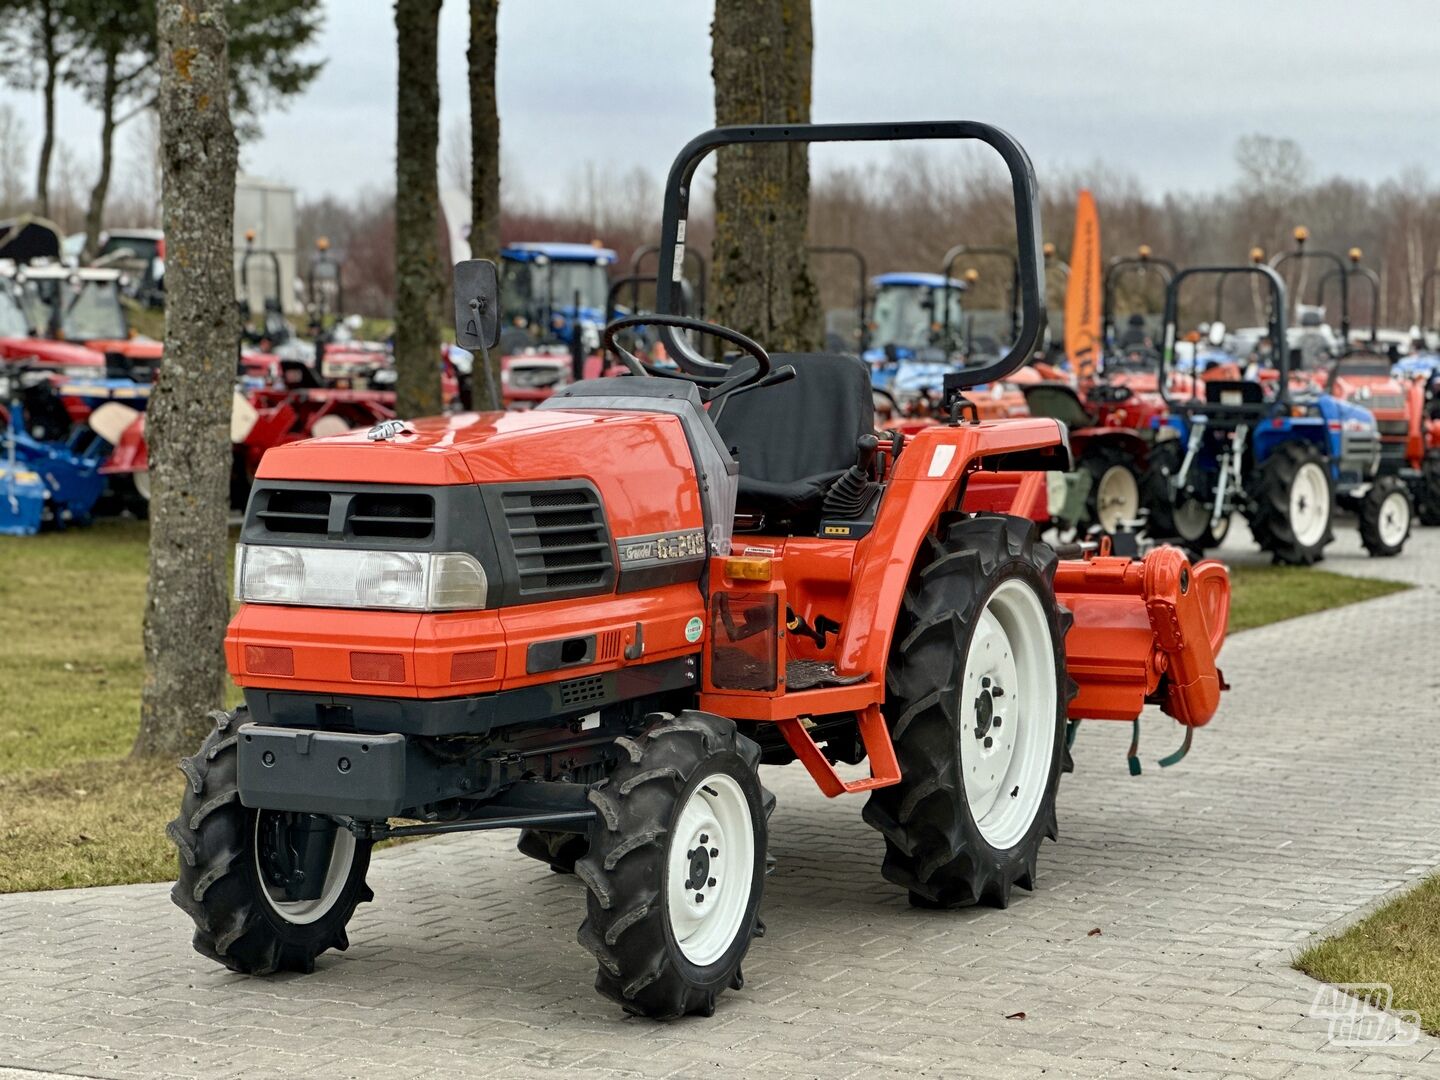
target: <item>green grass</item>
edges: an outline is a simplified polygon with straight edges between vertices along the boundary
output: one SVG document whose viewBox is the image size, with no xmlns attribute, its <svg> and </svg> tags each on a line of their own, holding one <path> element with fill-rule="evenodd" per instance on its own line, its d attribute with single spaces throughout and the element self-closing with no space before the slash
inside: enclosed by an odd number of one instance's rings
<svg viewBox="0 0 1440 1080">
<path fill-rule="evenodd" d="M 1440 1035 L 1440 876 L 1434 876 L 1384 906 L 1339 935 L 1309 946 L 1295 960 L 1295 967 L 1314 978 L 1331 983 L 1386 983 L 1392 987 L 1394 1008 L 1418 1011 L 1425 1031 Z"/>
<path fill-rule="evenodd" d="M 1301 567 L 1244 565 L 1231 567 L 1232 599 L 1230 630 L 1235 632 L 1380 597 L 1408 589 L 1407 584 L 1338 574 L 1327 571 Z"/>
<path fill-rule="evenodd" d="M 147 525 L 138 521 L 113 521 L 35 538 L 0 538 L 0 610 L 7 612 L 7 631 L 0 662 L 0 892 L 162 880 L 173 877 L 175 856 L 162 828 L 178 806 L 182 779 L 173 762 L 132 761 L 128 756 L 137 726 L 142 671 L 141 628 L 145 592 Z M 1400 586 L 1305 569 L 1246 567 L 1235 569 L 1232 629 L 1242 629 L 1392 592 Z"/>
</svg>

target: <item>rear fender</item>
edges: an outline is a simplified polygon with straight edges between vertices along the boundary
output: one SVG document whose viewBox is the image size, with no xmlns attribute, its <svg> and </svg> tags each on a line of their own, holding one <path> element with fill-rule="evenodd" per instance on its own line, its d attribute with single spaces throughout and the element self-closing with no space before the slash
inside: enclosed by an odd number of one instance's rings
<svg viewBox="0 0 1440 1080">
<path fill-rule="evenodd" d="M 934 529 L 941 513 L 960 509 L 967 479 L 973 483 L 981 474 L 976 472 L 983 459 L 1065 444 L 1063 430 L 1055 420 L 1040 418 L 1017 418 L 1001 422 L 928 426 L 908 438 L 893 471 L 875 523 L 857 554 L 849 611 L 842 625 L 836 667 L 842 673 L 865 673 L 882 680 L 903 593 L 921 545 Z M 1044 501 L 1045 488 L 1043 474 L 1035 473 L 1030 495 Z"/>
</svg>

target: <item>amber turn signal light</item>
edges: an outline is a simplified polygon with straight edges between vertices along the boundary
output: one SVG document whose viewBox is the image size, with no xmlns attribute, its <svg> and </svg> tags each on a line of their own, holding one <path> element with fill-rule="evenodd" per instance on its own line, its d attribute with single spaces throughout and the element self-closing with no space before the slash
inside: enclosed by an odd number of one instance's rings
<svg viewBox="0 0 1440 1080">
<path fill-rule="evenodd" d="M 726 559 L 725 570 L 726 576 L 733 580 L 768 581 L 772 580 L 772 561 L 768 558 L 754 558 L 736 557 Z"/>
</svg>

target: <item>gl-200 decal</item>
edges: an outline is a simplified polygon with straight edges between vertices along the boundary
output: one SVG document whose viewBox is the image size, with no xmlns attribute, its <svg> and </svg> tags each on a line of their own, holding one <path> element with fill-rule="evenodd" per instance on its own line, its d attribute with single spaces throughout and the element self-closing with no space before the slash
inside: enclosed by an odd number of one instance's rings
<svg viewBox="0 0 1440 1080">
<path fill-rule="evenodd" d="M 656 534 L 645 536 L 617 538 L 617 546 L 621 569 L 703 559 L 707 555 L 703 530 L 696 529 L 682 532 Z"/>
</svg>

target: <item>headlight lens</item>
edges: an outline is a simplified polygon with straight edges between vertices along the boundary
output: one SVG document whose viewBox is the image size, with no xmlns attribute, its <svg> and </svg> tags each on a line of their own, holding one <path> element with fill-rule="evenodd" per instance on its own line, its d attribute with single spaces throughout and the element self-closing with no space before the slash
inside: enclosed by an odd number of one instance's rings
<svg viewBox="0 0 1440 1080">
<path fill-rule="evenodd" d="M 237 546 L 235 578 L 236 599 L 247 602 L 350 608 L 370 608 L 416 611 L 483 609 L 486 601 L 488 584 L 483 567 L 473 556 L 463 553 L 425 553 L 291 547 L 243 544 Z"/>
</svg>

